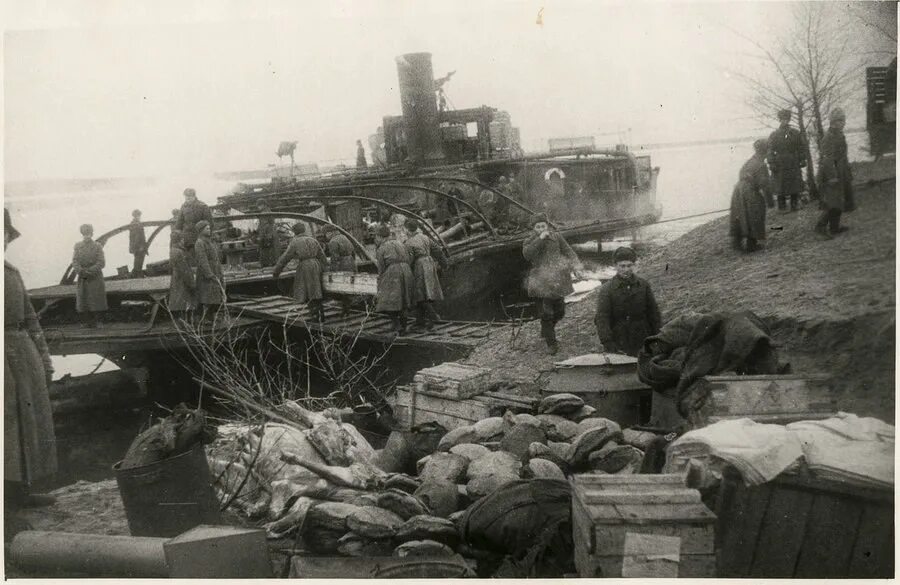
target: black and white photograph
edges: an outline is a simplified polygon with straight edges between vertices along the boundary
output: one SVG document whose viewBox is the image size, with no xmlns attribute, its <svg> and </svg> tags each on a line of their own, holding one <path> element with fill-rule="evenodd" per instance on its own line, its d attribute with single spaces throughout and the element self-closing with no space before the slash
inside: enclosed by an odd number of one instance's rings
<svg viewBox="0 0 900 585">
<path fill-rule="evenodd" d="M 4 260 L 3 579 L 727 579 L 894 579 L 895 352 L 897 1 L 487 0 L 184 1 L 6 0 L 0 4 Z"/>
</svg>

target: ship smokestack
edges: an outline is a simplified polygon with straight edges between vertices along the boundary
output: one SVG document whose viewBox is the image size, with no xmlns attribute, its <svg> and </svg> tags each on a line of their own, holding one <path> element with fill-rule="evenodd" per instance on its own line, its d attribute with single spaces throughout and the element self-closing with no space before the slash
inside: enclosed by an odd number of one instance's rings
<svg viewBox="0 0 900 585">
<path fill-rule="evenodd" d="M 411 161 L 421 163 L 443 159 L 443 152 L 440 136 L 438 113 L 434 85 L 433 71 L 430 52 L 404 54 L 396 58 L 398 72 L 402 111 L 406 133 L 408 157 Z"/>
</svg>

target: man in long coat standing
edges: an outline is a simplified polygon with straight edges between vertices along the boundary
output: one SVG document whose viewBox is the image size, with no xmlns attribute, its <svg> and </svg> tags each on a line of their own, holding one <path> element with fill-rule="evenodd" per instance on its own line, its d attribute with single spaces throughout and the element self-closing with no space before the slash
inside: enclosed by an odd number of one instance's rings
<svg viewBox="0 0 900 585">
<path fill-rule="evenodd" d="M 274 217 L 262 217 L 258 219 L 257 242 L 261 267 L 273 266 L 276 262 L 279 256 L 278 249 L 278 237 Z M 260 213 L 268 213 L 271 211 L 268 205 L 264 202 L 259 205 L 258 209 Z"/>
<path fill-rule="evenodd" d="M 4 450 L 5 538 L 10 541 L 15 531 L 28 527 L 16 524 L 13 512 L 22 507 L 52 504 L 54 500 L 51 496 L 31 494 L 31 487 L 36 481 L 49 479 L 58 471 L 53 420 L 48 390 L 53 374 L 51 357 L 35 312 L 19 271 L 6 260 L 4 266 Z M 11 224 L 9 212 L 5 209 L 5 248 L 21 234 Z"/>
<path fill-rule="evenodd" d="M 183 232 L 173 231 L 171 235 L 170 252 L 170 262 L 171 272 L 169 293 L 167 301 L 168 309 L 174 318 L 196 308 L 196 288 L 195 279 L 183 246 Z"/>
<path fill-rule="evenodd" d="M 189 260 L 195 260 L 190 257 L 195 248 L 194 245 L 199 235 L 196 229 L 196 225 L 201 221 L 212 223 L 212 214 L 208 206 L 197 198 L 196 191 L 192 188 L 186 188 L 184 191 L 184 202 L 181 207 L 180 212 L 175 224 L 175 229 L 183 233 L 185 250 L 188 251 Z"/>
<path fill-rule="evenodd" d="M 661 325 L 661 315 L 650 286 L 647 281 L 636 276 L 633 271 L 637 256 L 631 248 L 624 247 L 616 250 L 614 256 L 617 274 L 600 288 L 598 296 L 595 323 L 603 351 L 637 356 L 645 338 L 657 334 Z"/>
<path fill-rule="evenodd" d="M 197 266 L 196 285 L 196 300 L 203 310 L 203 318 L 211 307 L 214 312 L 224 301 L 224 277 L 219 255 L 219 249 L 216 243 L 211 239 L 211 223 L 203 219 L 194 226 L 194 232 L 198 234 L 194 247 L 194 254 Z"/>
<path fill-rule="evenodd" d="M 412 307 L 412 285 L 413 277 L 410 265 L 410 258 L 409 253 L 405 245 L 394 238 L 389 227 L 385 225 L 380 225 L 377 230 L 375 239 L 377 248 L 376 255 L 376 262 L 379 272 L 376 311 L 387 313 L 393 322 L 395 334 L 401 335 L 406 332 L 406 323 L 407 311 Z"/>
<path fill-rule="evenodd" d="M 802 169 L 806 166 L 807 156 L 807 146 L 802 134 L 797 129 L 790 127 L 791 111 L 784 109 L 777 114 L 781 125 L 769 136 L 767 160 L 773 174 L 779 209 L 785 211 L 788 197 L 790 201 L 790 211 L 797 211 L 799 195 L 803 188 Z"/>
<path fill-rule="evenodd" d="M 347 236 L 339 232 L 335 226 L 331 224 L 326 224 L 323 229 L 326 240 L 326 255 L 328 259 L 328 271 L 335 272 L 350 272 L 355 273 L 357 270 L 355 252 L 353 245 L 347 237 Z M 352 305 L 352 297 L 348 295 L 341 296 L 342 312 L 342 316 L 348 315 Z"/>
<path fill-rule="evenodd" d="M 438 274 L 438 263 L 444 270 L 448 265 L 448 259 L 442 247 L 421 232 L 417 222 L 409 218 L 406 222 L 406 228 L 410 236 L 404 243 L 411 257 L 413 276 L 412 301 L 416 309 L 416 317 L 415 326 L 429 330 L 433 328 L 434 322 L 440 319 L 434 308 L 433 303 L 444 299 L 443 293 Z"/>
<path fill-rule="evenodd" d="M 143 266 L 147 253 L 147 245 L 144 228 L 141 224 L 141 210 L 135 209 L 132 213 L 133 218 L 129 228 L 129 253 L 134 255 L 134 263 L 131 275 L 134 278 L 139 278 L 143 276 Z"/>
<path fill-rule="evenodd" d="M 292 226 L 294 236 L 285 251 L 276 263 L 273 273 L 273 278 L 277 280 L 285 266 L 292 260 L 296 258 L 298 262 L 293 283 L 293 297 L 299 302 L 308 304 L 310 314 L 319 321 L 324 321 L 322 273 L 326 263 L 326 258 L 323 250 L 315 238 L 306 234 L 306 227 L 304 223 L 298 222 Z"/>
<path fill-rule="evenodd" d="M 93 227 L 89 224 L 84 224 L 79 228 L 84 240 L 75 244 L 72 265 L 77 278 L 76 289 L 76 310 L 83 315 L 85 327 L 95 328 L 99 325 L 98 313 L 106 311 L 108 307 L 102 270 L 105 266 L 105 258 L 102 246 L 93 240 Z"/>
<path fill-rule="evenodd" d="M 742 240 L 746 239 L 746 252 L 758 250 L 758 241 L 766 238 L 766 207 L 775 207 L 772 198 L 769 173 L 765 161 L 767 145 L 765 140 L 758 140 L 754 142 L 754 154 L 740 169 L 738 182 L 735 186 L 732 194 L 730 218 L 730 234 L 736 249 L 741 249 Z"/>
<path fill-rule="evenodd" d="M 575 253 L 563 237 L 555 231 L 551 231 L 549 223 L 545 215 L 541 214 L 532 218 L 533 234 L 528 237 L 523 244 L 523 255 L 532 265 L 527 277 L 526 286 L 529 297 L 535 298 L 539 309 L 541 324 L 541 335 L 547 344 L 551 355 L 555 355 L 559 349 L 554 327 L 565 315 L 564 297 L 573 292 L 571 271 L 581 272 L 582 267 Z"/>
<path fill-rule="evenodd" d="M 840 225 L 842 212 L 851 212 L 856 209 L 852 178 L 852 172 L 848 158 L 847 145 L 843 130 L 846 119 L 842 109 L 836 108 L 830 113 L 830 124 L 823 141 L 819 171 L 819 182 L 823 189 L 823 198 L 822 202 L 824 209 L 816 224 L 816 231 L 828 238 L 849 229 Z"/>
</svg>

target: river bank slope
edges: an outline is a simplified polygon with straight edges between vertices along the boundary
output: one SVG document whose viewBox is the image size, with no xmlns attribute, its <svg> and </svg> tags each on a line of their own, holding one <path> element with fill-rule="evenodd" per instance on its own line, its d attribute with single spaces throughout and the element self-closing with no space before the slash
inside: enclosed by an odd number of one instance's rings
<svg viewBox="0 0 900 585">
<path fill-rule="evenodd" d="M 666 321 L 688 311 L 705 312 L 751 310 L 767 322 L 784 360 L 791 362 L 795 373 L 829 372 L 840 394 L 839 409 L 894 421 L 895 213 L 896 189 L 894 159 L 854 164 L 858 210 L 844 216 L 843 224 L 850 229 L 831 240 L 825 240 L 812 229 L 820 210 L 814 203 L 791 215 L 770 211 L 768 237 L 764 250 L 749 255 L 730 249 L 727 217 L 716 219 L 694 229 L 671 244 L 648 253 L 638 263 L 638 273 L 651 283 Z M 541 370 L 551 368 L 553 363 L 578 355 L 597 351 L 598 342 L 593 323 L 597 291 L 580 302 L 567 305 L 567 315 L 557 328 L 561 349 L 557 356 L 549 356 L 539 336 L 539 322 L 525 323 L 515 338 L 498 339 L 479 347 L 466 361 L 492 369 L 492 380 L 533 381 Z"/>
</svg>

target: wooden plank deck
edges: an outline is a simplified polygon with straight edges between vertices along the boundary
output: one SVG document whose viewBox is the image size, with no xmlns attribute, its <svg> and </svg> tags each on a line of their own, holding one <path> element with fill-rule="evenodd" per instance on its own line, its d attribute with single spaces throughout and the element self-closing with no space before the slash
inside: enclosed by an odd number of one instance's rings
<svg viewBox="0 0 900 585">
<path fill-rule="evenodd" d="M 429 347 L 441 347 L 457 349 L 472 349 L 489 338 L 508 331 L 512 324 L 503 322 L 438 322 L 432 332 L 411 331 L 401 336 L 395 336 L 392 332 L 392 325 L 389 318 L 381 314 L 352 311 L 348 317 L 341 317 L 341 306 L 336 303 L 325 303 L 325 320 L 320 323 L 312 318 L 305 304 L 298 303 L 289 297 L 274 296 L 228 303 L 230 312 L 292 327 L 300 327 L 312 331 L 349 336 L 376 342 L 395 345 Z"/>
</svg>

